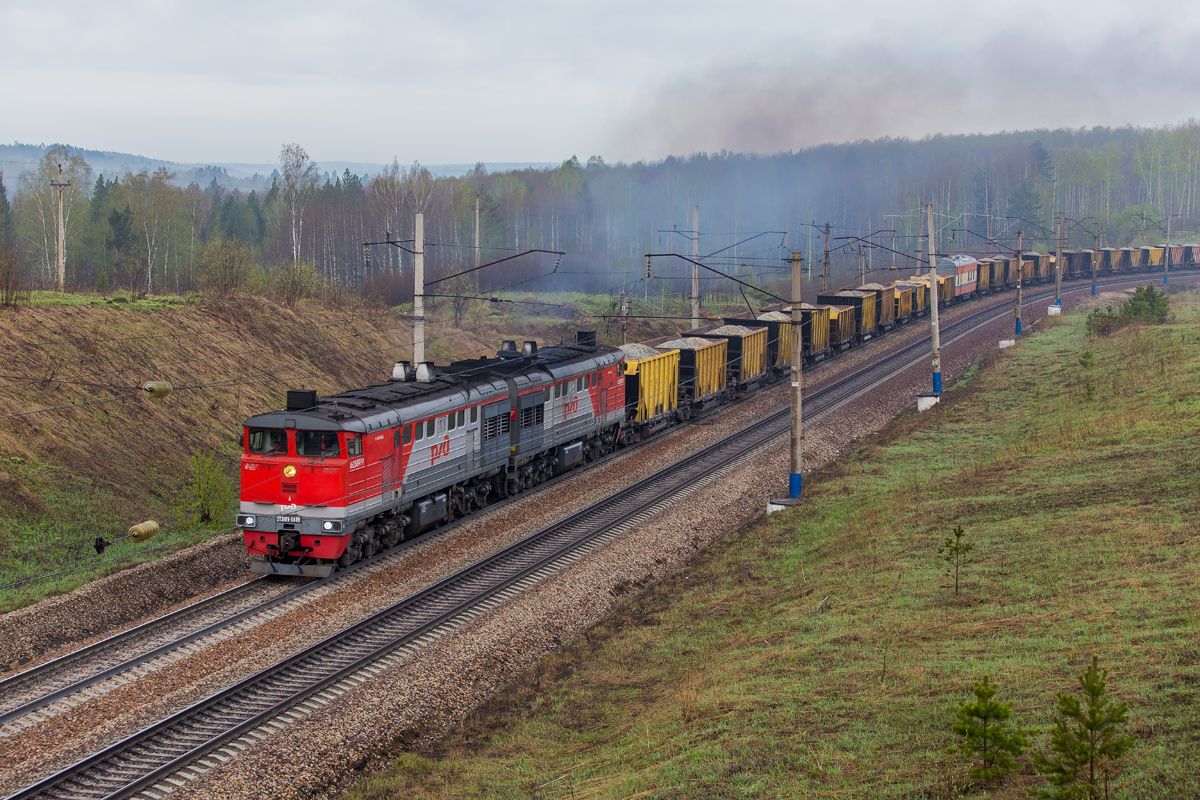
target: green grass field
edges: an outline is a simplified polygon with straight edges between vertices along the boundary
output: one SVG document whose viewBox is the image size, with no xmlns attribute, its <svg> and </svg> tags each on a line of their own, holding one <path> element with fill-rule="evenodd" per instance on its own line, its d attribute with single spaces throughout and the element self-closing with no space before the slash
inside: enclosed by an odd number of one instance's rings
<svg viewBox="0 0 1200 800">
<path fill-rule="evenodd" d="M 1200 306 L 1193 296 L 1178 296 L 1168 325 L 1126 328 L 1106 339 L 1087 341 L 1081 314 L 1052 321 L 955 388 L 931 414 L 901 418 L 847 461 L 810 479 L 807 506 L 754 524 L 706 554 L 681 575 L 658 585 L 521 678 L 430 752 L 399 754 L 392 771 L 365 779 L 346 795 L 355 800 L 399 798 L 1021 797 L 1040 782 L 1024 757 L 1017 772 L 996 788 L 971 785 L 961 760 L 947 755 L 955 709 L 985 672 L 1000 686 L 999 700 L 1014 702 L 1014 721 L 1040 729 L 1033 746 L 1046 748 L 1057 691 L 1078 691 L 1077 677 L 1096 653 L 1111 672 L 1108 692 L 1131 708 L 1127 729 L 1139 741 L 1119 765 L 1110 796 L 1129 798 L 1200 796 L 1200 661 L 1198 491 L 1200 462 Z M 977 547 L 958 596 L 936 549 L 958 524 Z"/>
</svg>

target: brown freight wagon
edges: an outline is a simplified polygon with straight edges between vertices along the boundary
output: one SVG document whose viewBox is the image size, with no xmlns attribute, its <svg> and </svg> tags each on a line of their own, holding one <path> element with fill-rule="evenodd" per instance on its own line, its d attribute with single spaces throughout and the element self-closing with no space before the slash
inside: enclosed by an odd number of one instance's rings
<svg viewBox="0 0 1200 800">
<path fill-rule="evenodd" d="M 806 364 L 822 360 L 830 355 L 829 328 L 830 307 L 826 305 L 813 305 L 802 302 L 800 332 L 803 357 Z M 763 308 L 759 319 L 768 314 L 784 314 L 790 322 L 792 305 L 785 303 L 776 303 Z M 790 364 L 790 343 L 787 355 Z"/>
<path fill-rule="evenodd" d="M 992 282 L 992 270 L 994 263 L 991 258 L 979 258 L 977 261 L 977 287 L 976 291 L 981 294 L 985 294 L 990 293 Z"/>
<path fill-rule="evenodd" d="M 915 290 L 909 286 L 897 282 L 892 284 L 895 301 L 894 312 L 894 317 L 897 324 L 903 324 L 907 323 L 914 313 L 913 307 Z"/>
<path fill-rule="evenodd" d="M 914 317 L 923 316 L 928 310 L 928 284 L 925 282 L 909 280 L 910 281 L 896 281 L 895 285 L 899 288 L 909 289 L 912 293 L 911 312 Z"/>
<path fill-rule="evenodd" d="M 1109 275 L 1114 274 L 1120 269 L 1121 257 L 1121 251 L 1117 249 L 1108 247 L 1099 249 L 1098 254 L 1099 261 L 1098 266 L 1098 270 L 1100 274 Z"/>
<path fill-rule="evenodd" d="M 763 327 L 767 328 L 766 362 L 768 371 L 773 379 L 780 377 L 787 371 L 790 364 L 792 345 L 792 327 L 790 314 L 782 311 L 765 311 L 753 317 L 747 314 L 723 318 L 725 324 L 743 326 L 752 328 Z"/>
<path fill-rule="evenodd" d="M 817 300 L 819 304 L 842 305 L 849 305 L 855 309 L 856 323 L 856 332 L 858 341 L 864 341 L 875 335 L 876 329 L 876 319 L 875 296 L 874 292 L 864 292 L 849 290 L 842 290 L 837 292 L 822 293 L 818 295 Z"/>
<path fill-rule="evenodd" d="M 853 346 L 857 339 L 857 315 L 854 306 L 830 305 L 829 339 L 831 348 L 836 352 Z"/>
<path fill-rule="evenodd" d="M 876 310 L 876 327 L 880 332 L 892 330 L 896 324 L 895 286 L 876 283 L 869 283 L 858 287 L 858 291 L 875 293 L 876 298 L 875 302 Z"/>
</svg>

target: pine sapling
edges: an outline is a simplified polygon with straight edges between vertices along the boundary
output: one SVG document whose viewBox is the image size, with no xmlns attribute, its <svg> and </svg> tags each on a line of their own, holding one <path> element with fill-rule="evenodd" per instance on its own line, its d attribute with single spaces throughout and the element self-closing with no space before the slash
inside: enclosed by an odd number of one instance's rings
<svg viewBox="0 0 1200 800">
<path fill-rule="evenodd" d="M 965 542 L 965 529 L 961 526 L 956 526 L 953 530 L 954 538 L 947 537 L 944 541 L 943 546 L 937 549 L 940 558 L 953 568 L 954 577 L 955 595 L 959 595 L 959 582 L 960 570 L 968 564 L 973 563 L 974 559 L 970 554 L 974 548 L 974 544 Z"/>
<path fill-rule="evenodd" d="M 1097 800 L 1108 797 L 1108 782 L 1114 763 L 1134 745 L 1133 736 L 1119 734 L 1118 729 L 1127 719 L 1127 703 L 1114 703 L 1106 694 L 1108 670 L 1099 671 L 1098 657 L 1094 655 L 1092 663 L 1079 678 L 1084 700 L 1062 693 L 1058 694 L 1057 719 L 1051 734 L 1051 757 L 1039 752 L 1033 755 L 1034 767 L 1049 781 L 1035 796 L 1054 799 L 1079 798 Z"/>
<path fill-rule="evenodd" d="M 951 729 L 963 739 L 950 751 L 960 753 L 978 764 L 969 768 L 969 777 L 991 784 L 1003 778 L 1015 765 L 1015 761 L 1029 745 L 1028 737 L 1035 731 L 1018 727 L 1009 728 L 1012 703 L 1001 703 L 994 699 L 997 689 L 986 674 L 974 687 L 975 701 L 961 704 Z"/>
</svg>

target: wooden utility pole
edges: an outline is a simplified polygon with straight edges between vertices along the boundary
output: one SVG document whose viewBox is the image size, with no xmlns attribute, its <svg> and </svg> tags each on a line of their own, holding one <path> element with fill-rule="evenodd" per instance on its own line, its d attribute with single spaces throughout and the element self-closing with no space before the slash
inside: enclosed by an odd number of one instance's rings
<svg viewBox="0 0 1200 800">
<path fill-rule="evenodd" d="M 697 262 L 692 263 L 692 315 L 691 326 L 693 330 L 700 327 L 700 306 L 699 269 Z M 694 204 L 693 209 L 692 248 L 692 256 L 693 262 L 699 261 L 699 206 Z"/>
<path fill-rule="evenodd" d="M 56 289 L 60 292 L 64 292 L 65 280 L 65 245 L 64 212 L 63 192 L 66 187 L 70 186 L 72 182 L 63 180 L 63 170 L 61 162 L 58 166 L 59 177 L 57 181 L 51 180 L 51 186 L 57 189 L 58 197 L 57 232 L 57 256 Z"/>
<path fill-rule="evenodd" d="M 1022 324 L 1021 314 L 1023 289 L 1023 231 L 1019 228 L 1017 236 L 1017 252 L 1016 256 L 1017 280 L 1017 287 L 1014 313 L 1015 311 L 1015 335 L 1019 336 L 1021 334 Z"/>
<path fill-rule="evenodd" d="M 415 215 L 414 238 L 414 308 L 413 351 L 414 369 L 425 360 L 424 316 L 424 231 L 423 214 L 419 213 Z"/>
<path fill-rule="evenodd" d="M 1061 307 L 1061 284 L 1063 261 L 1064 225 L 1065 221 L 1063 212 L 1060 212 L 1057 227 L 1056 255 L 1055 270 L 1055 305 Z"/>
<path fill-rule="evenodd" d="M 829 248 L 830 234 L 830 223 L 826 222 L 824 229 L 824 248 L 823 265 L 822 288 L 822 292 L 828 292 L 829 288 L 830 254 Z"/>
<path fill-rule="evenodd" d="M 931 316 L 932 360 L 933 378 L 933 392 L 936 396 L 942 393 L 942 376 L 940 366 L 940 342 L 938 318 L 939 295 L 937 279 L 936 258 L 934 239 L 934 218 L 933 203 L 927 203 L 927 220 L 930 288 L 932 295 L 932 300 L 930 304 Z"/>
<path fill-rule="evenodd" d="M 1094 224 L 1094 241 L 1092 261 L 1092 278 L 1091 295 L 1096 297 L 1097 291 L 1097 278 L 1098 262 L 1100 257 L 1099 250 L 1099 225 L 1097 221 Z"/>
</svg>

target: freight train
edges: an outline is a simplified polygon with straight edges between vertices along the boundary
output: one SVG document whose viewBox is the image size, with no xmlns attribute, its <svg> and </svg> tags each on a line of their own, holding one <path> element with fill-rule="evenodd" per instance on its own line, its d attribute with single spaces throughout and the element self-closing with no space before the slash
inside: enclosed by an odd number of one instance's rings
<svg viewBox="0 0 1200 800">
<path fill-rule="evenodd" d="M 781 303 L 674 336 L 614 347 L 598 344 L 595 332 L 580 332 L 573 343 L 539 348 L 536 342 L 505 341 L 496 356 L 456 362 L 446 366 L 399 362 L 387 382 L 322 398 L 310 390 L 289 390 L 285 409 L 253 416 L 244 423 L 238 520 L 253 572 L 320 577 L 565 473 L 783 378 L 790 370 L 793 336 L 800 336 L 803 365 L 811 365 L 927 315 L 935 292 L 941 306 L 1026 284 L 1053 280 L 1054 257 L 1028 252 L 1021 257 L 956 255 L 939 260 L 936 287 L 927 275 L 819 294 L 816 304 L 801 303 L 801 325 L 792 325 L 789 304 Z M 1064 278 L 1160 271 L 1168 252 L 1164 247 L 1068 251 L 1064 257 Z M 1171 264 L 1180 269 L 1200 265 L 1200 246 L 1184 245 L 1170 247 Z"/>
</svg>

